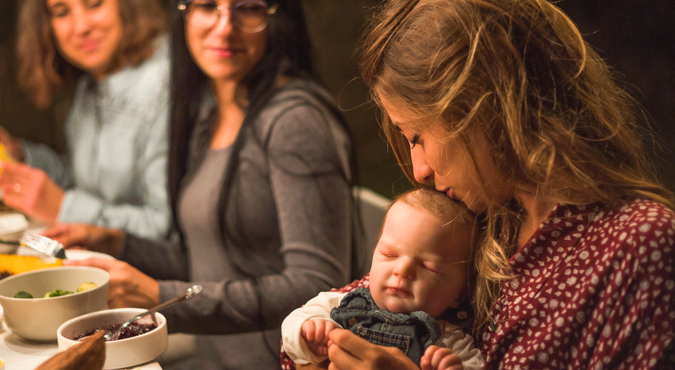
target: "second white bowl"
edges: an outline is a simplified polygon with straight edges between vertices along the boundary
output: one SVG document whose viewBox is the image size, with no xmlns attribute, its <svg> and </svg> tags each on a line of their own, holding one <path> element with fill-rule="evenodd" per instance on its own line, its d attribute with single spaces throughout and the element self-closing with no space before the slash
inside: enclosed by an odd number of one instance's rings
<svg viewBox="0 0 675 370">
<path fill-rule="evenodd" d="M 130 338 L 111 341 L 105 343 L 106 353 L 106 358 L 103 369 L 115 369 L 135 366 L 152 361 L 166 351 L 168 344 L 168 335 L 166 319 L 161 313 L 155 313 L 157 328 L 150 331 Z M 138 314 L 143 313 L 146 309 L 134 308 L 123 308 L 98 311 L 77 317 L 66 322 L 58 328 L 57 335 L 58 347 L 61 352 L 79 342 L 72 338 L 94 329 L 122 323 Z"/>
</svg>

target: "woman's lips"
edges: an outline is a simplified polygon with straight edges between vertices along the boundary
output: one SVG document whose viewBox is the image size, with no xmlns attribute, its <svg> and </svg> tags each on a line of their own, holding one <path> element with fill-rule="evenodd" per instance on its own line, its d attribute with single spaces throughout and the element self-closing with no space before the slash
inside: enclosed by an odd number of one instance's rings
<svg viewBox="0 0 675 370">
<path fill-rule="evenodd" d="M 228 58 L 233 56 L 234 55 L 240 51 L 236 49 L 226 48 L 210 48 L 211 51 L 216 55 L 220 57 Z"/>
<path fill-rule="evenodd" d="M 86 41 L 82 43 L 79 45 L 79 49 L 83 51 L 90 51 L 94 50 L 99 47 L 99 42 L 97 41 L 92 40 L 90 41 Z"/>
<path fill-rule="evenodd" d="M 455 194 L 453 190 L 454 189 L 449 189 L 446 191 L 446 195 L 452 199 L 455 200 L 457 200 L 455 196 Z"/>
</svg>

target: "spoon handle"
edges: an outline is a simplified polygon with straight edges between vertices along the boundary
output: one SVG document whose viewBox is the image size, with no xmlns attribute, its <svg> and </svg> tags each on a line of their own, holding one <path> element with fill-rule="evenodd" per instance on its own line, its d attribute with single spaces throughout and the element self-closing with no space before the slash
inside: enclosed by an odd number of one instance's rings
<svg viewBox="0 0 675 370">
<path fill-rule="evenodd" d="M 108 340 L 115 338 L 118 334 L 132 323 L 144 317 L 164 309 L 168 308 L 177 304 L 181 302 L 189 299 L 198 294 L 202 292 L 203 288 L 201 285 L 194 285 L 189 288 L 182 294 L 168 301 L 158 305 L 140 314 L 135 316 L 129 320 L 125 322 L 116 330 L 112 332 L 107 333 L 104 337 Z"/>
<path fill-rule="evenodd" d="M 136 316 L 127 322 L 130 323 L 137 320 L 154 313 L 159 311 L 173 306 L 185 300 L 187 300 L 200 293 L 204 288 L 200 285 L 194 285 L 187 289 L 183 294 L 176 297 L 170 300 L 156 306 Z"/>
</svg>

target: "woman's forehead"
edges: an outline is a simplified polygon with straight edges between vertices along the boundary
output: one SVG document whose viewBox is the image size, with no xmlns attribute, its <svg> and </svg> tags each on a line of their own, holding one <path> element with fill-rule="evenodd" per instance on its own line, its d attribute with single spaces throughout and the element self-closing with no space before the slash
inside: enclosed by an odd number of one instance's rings
<svg viewBox="0 0 675 370">
<path fill-rule="evenodd" d="M 426 127 L 429 126 L 429 122 L 415 114 L 411 110 L 406 108 L 403 104 L 397 104 L 382 100 L 382 108 L 387 116 L 389 121 L 386 123 L 399 132 L 406 131 L 413 131 L 417 132 Z"/>
</svg>

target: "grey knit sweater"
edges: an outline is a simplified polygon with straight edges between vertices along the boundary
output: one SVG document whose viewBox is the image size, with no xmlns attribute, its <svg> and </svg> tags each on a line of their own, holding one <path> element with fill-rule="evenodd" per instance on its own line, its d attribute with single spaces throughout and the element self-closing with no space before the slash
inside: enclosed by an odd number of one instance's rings
<svg viewBox="0 0 675 370">
<path fill-rule="evenodd" d="M 279 368 L 279 328 L 285 316 L 321 291 L 341 286 L 348 282 L 351 250 L 353 209 L 350 196 L 348 160 L 350 141 L 326 106 L 307 91 L 326 94 L 315 85 L 302 81 L 294 81 L 272 99 L 251 127 L 243 127 L 239 135 L 245 135 L 226 210 L 225 225 L 219 224 L 217 202 L 225 166 L 231 158 L 230 150 L 211 151 L 207 146 L 211 123 L 207 118 L 213 109 L 211 100 L 207 98 L 203 107 L 203 115 L 193 134 L 188 173 L 183 181 L 179 205 L 179 221 L 184 234 L 185 247 L 175 246 L 168 249 L 166 245 L 128 236 L 123 259 L 152 276 L 160 279 L 160 299 L 165 302 L 193 284 L 182 280 L 198 282 L 206 288 L 199 297 L 166 312 L 170 331 L 210 335 L 198 339 L 200 364 L 193 367 L 202 369 L 219 368 L 254 369 Z M 220 228 L 225 228 L 233 242 L 222 243 Z"/>
</svg>

